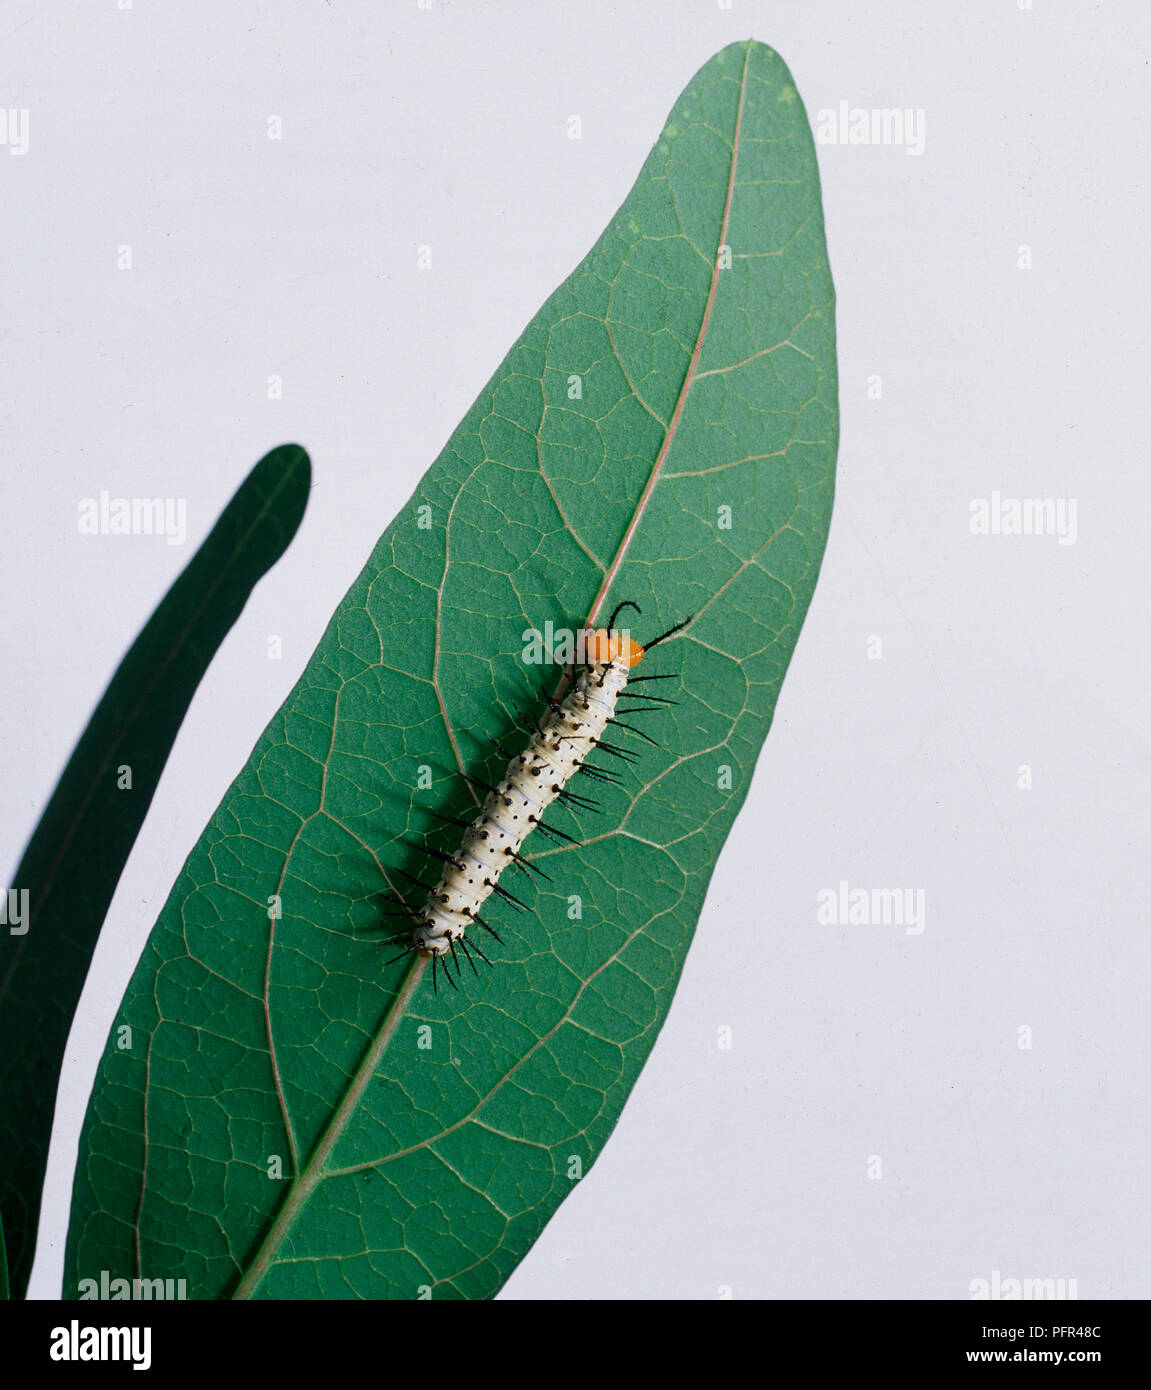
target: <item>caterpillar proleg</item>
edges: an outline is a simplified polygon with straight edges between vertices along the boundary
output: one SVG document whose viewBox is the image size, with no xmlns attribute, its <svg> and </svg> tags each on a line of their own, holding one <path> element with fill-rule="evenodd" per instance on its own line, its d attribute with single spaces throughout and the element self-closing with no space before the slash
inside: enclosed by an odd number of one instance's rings
<svg viewBox="0 0 1151 1390">
<path fill-rule="evenodd" d="M 594 809 L 594 803 L 570 790 L 567 784 L 578 771 L 597 781 L 616 781 L 604 769 L 588 767 L 587 758 L 598 748 L 628 763 L 637 761 L 634 752 L 604 741 L 609 724 L 654 743 L 649 736 L 616 718 L 618 703 L 646 651 L 685 628 L 688 618 L 643 646 L 615 628 L 615 620 L 623 607 L 639 608 L 631 602 L 618 605 L 606 628 L 593 630 L 586 643 L 587 664 L 573 672 L 572 688 L 561 701 L 548 697 L 548 712 L 536 723 L 526 749 L 509 760 L 499 783 L 493 786 L 468 777 L 468 781 L 488 792 L 474 820 L 439 817 L 465 829 L 456 852 L 428 851 L 445 866 L 420 910 L 401 902 L 400 908 L 415 918 L 403 956 L 414 952 L 433 961 L 433 981 L 439 963 L 450 981 L 449 958 L 459 967 L 457 947 L 475 969 L 472 953 L 491 963 L 468 930 L 476 924 L 499 941 L 496 931 L 480 915 L 481 907 L 494 894 L 524 907 L 498 880 L 512 863 L 537 869 L 519 853 L 526 839 L 537 826 L 547 835 L 575 844 L 570 835 L 540 824 L 547 809 L 559 798 L 580 809 Z M 627 715 L 658 711 L 672 702 L 659 697 L 629 696 L 643 701 L 643 708 L 628 708 Z"/>
</svg>

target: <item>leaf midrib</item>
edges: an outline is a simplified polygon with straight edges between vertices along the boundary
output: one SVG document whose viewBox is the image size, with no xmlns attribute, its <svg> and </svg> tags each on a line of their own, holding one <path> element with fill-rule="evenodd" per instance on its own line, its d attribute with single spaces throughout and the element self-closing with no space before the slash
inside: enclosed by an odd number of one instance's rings
<svg viewBox="0 0 1151 1390">
<path fill-rule="evenodd" d="M 623 537 L 590 608 L 584 626 L 592 626 L 614 581 L 660 477 L 693 383 L 706 338 L 719 282 L 719 248 L 726 244 L 740 147 L 740 130 L 752 41 L 748 40 L 746 45 L 734 131 L 728 181 L 717 245 L 713 254 L 709 290 L 692 355 L 661 445 L 647 482 Z"/>
</svg>

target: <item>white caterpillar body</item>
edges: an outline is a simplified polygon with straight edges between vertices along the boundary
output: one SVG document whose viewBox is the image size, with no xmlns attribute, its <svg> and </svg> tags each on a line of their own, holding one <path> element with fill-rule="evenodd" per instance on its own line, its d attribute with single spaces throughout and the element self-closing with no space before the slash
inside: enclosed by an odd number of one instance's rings
<svg viewBox="0 0 1151 1390">
<path fill-rule="evenodd" d="M 412 947 L 426 957 L 444 957 L 462 940 L 487 898 L 494 892 L 502 871 L 513 862 L 524 841 L 601 739 L 631 674 L 626 660 L 614 659 L 593 664 L 579 672 L 567 697 L 548 712 L 525 750 L 509 762 L 499 785 L 488 794 L 476 819 L 463 834 L 461 844 L 431 892 L 412 932 Z"/>
</svg>

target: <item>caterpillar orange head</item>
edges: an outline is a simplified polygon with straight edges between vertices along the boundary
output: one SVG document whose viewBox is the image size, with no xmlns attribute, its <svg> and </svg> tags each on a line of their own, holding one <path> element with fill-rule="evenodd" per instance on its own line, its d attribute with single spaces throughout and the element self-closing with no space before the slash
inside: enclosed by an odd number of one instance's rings
<svg viewBox="0 0 1151 1390">
<path fill-rule="evenodd" d="M 590 636 L 587 646 L 589 660 L 592 665 L 607 664 L 613 662 L 632 668 L 639 664 L 644 654 L 644 648 L 625 634 L 598 628 Z"/>
</svg>

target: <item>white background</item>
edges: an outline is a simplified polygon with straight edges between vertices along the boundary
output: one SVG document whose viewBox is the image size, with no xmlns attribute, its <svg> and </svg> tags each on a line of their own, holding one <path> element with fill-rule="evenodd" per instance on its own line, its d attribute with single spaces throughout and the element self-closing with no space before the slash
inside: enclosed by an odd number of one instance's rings
<svg viewBox="0 0 1151 1390">
<path fill-rule="evenodd" d="M 0 106 L 29 109 L 29 153 L 0 153 L 2 221 L 4 799 L 0 849 L 10 873 L 95 702 L 126 648 L 252 464 L 275 443 L 297 440 L 313 455 L 316 483 L 299 538 L 252 598 L 197 695 L 115 899 L 72 1034 L 61 1090 L 33 1294 L 57 1297 L 75 1146 L 92 1075 L 126 980 L 181 862 L 383 531 L 530 316 L 591 246 L 629 189 L 679 92 L 718 47 L 752 35 L 783 53 L 807 107 L 923 107 L 926 148 L 820 147 L 829 253 L 838 294 L 842 427 L 837 501 L 825 566 L 749 799 L 724 850 L 669 1021 L 606 1149 L 505 1288 L 504 1298 L 964 1298 L 979 1277 L 1074 1278 L 1080 1298 L 1151 1296 L 1146 1244 L 1149 1025 L 1147 924 L 1148 230 L 1148 5 L 969 0 L 961 6 L 687 0 L 658 4 L 346 0 L 5 3 L 0 21 Z M 102 490 L 188 499 L 188 541 L 78 535 L 78 502 Z M 1078 541 L 969 534 L 969 504 L 991 493 L 1077 499 Z M 818 925 L 816 895 L 839 884 L 924 889 L 926 929 Z M 433 246 L 433 271 L 416 270 L 417 244 Z M 284 660 L 267 660 L 268 635 L 283 636 Z M 283 376 L 283 400 L 267 400 L 268 375 Z"/>
</svg>

